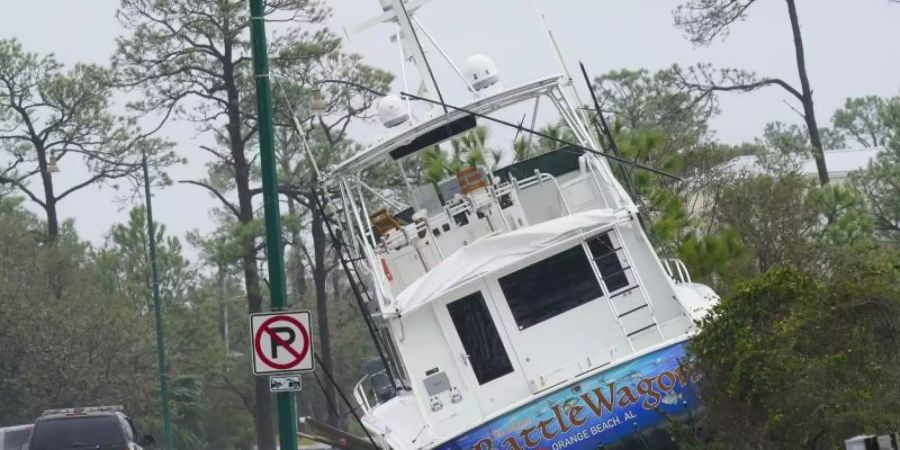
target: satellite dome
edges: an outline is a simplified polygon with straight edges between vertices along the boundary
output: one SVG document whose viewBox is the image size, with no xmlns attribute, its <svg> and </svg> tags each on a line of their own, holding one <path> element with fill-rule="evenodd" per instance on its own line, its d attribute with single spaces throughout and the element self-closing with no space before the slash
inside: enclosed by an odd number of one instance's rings
<svg viewBox="0 0 900 450">
<path fill-rule="evenodd" d="M 409 120 L 409 115 L 404 101 L 399 97 L 395 95 L 387 95 L 378 100 L 377 111 L 379 119 L 385 127 L 390 128 L 395 127 Z"/>
<path fill-rule="evenodd" d="M 465 62 L 463 68 L 463 73 L 466 79 L 475 91 L 480 91 L 493 85 L 499 81 L 499 74 L 496 65 L 491 59 L 486 56 L 480 54 L 469 57 Z"/>
</svg>

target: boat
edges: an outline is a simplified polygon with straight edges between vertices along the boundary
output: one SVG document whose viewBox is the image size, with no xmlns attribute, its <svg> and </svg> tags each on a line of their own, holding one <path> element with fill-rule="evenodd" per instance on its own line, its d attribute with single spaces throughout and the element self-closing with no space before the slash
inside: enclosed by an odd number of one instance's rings
<svg viewBox="0 0 900 450">
<path fill-rule="evenodd" d="M 381 357 L 366 365 L 366 374 L 354 390 L 362 424 L 373 443 L 383 449 L 481 450 L 663 448 L 672 443 L 665 431 L 671 423 L 691 420 L 700 406 L 695 387 L 702 377 L 695 369 L 686 348 L 701 319 L 719 299 L 709 287 L 692 281 L 683 262 L 659 257 L 640 222 L 641 210 L 611 170 L 610 154 L 601 146 L 575 96 L 571 79 L 564 72 L 504 89 L 495 65 L 483 55 L 470 58 L 460 70 L 442 53 L 473 97 L 462 106 L 452 105 L 442 96 L 420 39 L 423 34 L 436 45 L 414 14 L 428 1 L 378 0 L 385 14 L 364 25 L 393 24 L 400 55 L 418 71 L 421 84 L 418 93 L 384 97 L 377 108 L 387 134 L 369 147 L 320 175 L 334 221 L 340 224 L 342 253 L 351 281 L 358 284 Z M 402 162 L 485 124 L 502 123 L 503 111 L 533 110 L 532 121 L 537 120 L 539 106 L 549 110 L 565 124 L 574 139 L 549 152 L 498 168 L 467 167 L 440 181 L 413 187 Z M 369 174 L 396 165 L 406 184 L 398 197 L 366 181 Z M 426 110 L 414 117 L 413 102 Z M 519 123 L 514 130 L 535 132 Z"/>
</svg>

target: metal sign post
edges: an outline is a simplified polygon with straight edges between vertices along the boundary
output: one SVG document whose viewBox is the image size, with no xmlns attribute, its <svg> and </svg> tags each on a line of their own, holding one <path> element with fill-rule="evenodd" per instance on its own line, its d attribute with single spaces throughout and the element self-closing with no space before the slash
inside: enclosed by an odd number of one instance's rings
<svg viewBox="0 0 900 450">
<path fill-rule="evenodd" d="M 258 108 L 258 132 L 266 229 L 267 259 L 270 285 L 271 307 L 277 311 L 282 310 L 287 306 L 279 203 L 277 173 L 275 160 L 274 135 L 272 115 L 271 89 L 269 75 L 265 27 L 264 4 L 263 0 L 250 0 L 250 14 L 251 42 Z M 292 392 L 277 393 L 278 426 L 280 446 L 280 450 L 297 450 L 297 423 L 295 403 Z"/>
</svg>

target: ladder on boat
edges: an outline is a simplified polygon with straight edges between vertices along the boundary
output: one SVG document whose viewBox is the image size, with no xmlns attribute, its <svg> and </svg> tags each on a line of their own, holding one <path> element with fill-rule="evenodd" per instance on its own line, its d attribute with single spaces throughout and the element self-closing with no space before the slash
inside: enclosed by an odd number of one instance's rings
<svg viewBox="0 0 900 450">
<path fill-rule="evenodd" d="M 639 274 L 635 269 L 633 259 L 625 246 L 621 233 L 616 227 L 610 231 L 587 239 L 585 244 L 591 256 L 593 267 L 600 281 L 600 286 L 614 316 L 627 340 L 632 351 L 639 349 L 636 343 L 650 333 L 656 333 L 662 341 L 663 336 L 649 300 L 649 295 L 644 287 Z M 647 345 L 640 345 L 641 349 Z"/>
</svg>

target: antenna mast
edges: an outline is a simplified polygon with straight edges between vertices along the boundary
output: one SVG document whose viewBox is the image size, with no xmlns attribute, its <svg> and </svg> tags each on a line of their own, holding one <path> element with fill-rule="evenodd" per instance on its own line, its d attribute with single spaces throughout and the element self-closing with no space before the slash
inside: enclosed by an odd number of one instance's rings
<svg viewBox="0 0 900 450">
<path fill-rule="evenodd" d="M 420 75 L 421 85 L 418 91 L 422 94 L 432 98 L 436 95 L 435 99 L 444 104 L 441 92 L 433 73 L 423 47 L 414 28 L 413 15 L 418 8 L 433 0 L 378 0 L 383 11 L 382 14 L 355 27 L 354 31 L 358 32 L 369 28 L 378 24 L 394 22 L 397 27 L 397 39 L 403 56 L 411 61 Z M 405 59 L 400 64 L 406 64 Z"/>
<path fill-rule="evenodd" d="M 540 8 L 537 0 L 531 0 L 534 9 L 546 33 L 560 64 L 562 70 L 568 81 L 573 94 L 578 106 L 584 105 L 583 104 L 574 85 L 574 80 L 570 71 L 566 63 L 555 36 L 547 22 L 546 17 Z"/>
</svg>

